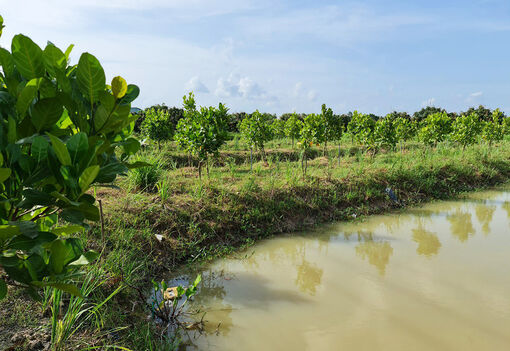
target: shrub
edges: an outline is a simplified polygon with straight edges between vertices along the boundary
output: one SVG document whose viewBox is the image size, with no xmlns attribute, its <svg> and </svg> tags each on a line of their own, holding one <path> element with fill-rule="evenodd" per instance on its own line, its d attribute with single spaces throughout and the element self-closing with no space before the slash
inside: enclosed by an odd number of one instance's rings
<svg viewBox="0 0 510 351">
<path fill-rule="evenodd" d="M 497 108 L 493 113 L 492 117 L 492 121 L 483 122 L 482 130 L 481 135 L 483 140 L 485 140 L 491 147 L 494 142 L 496 142 L 503 140 L 505 129 L 504 131 L 504 126 L 501 122 L 501 112 Z"/>
<path fill-rule="evenodd" d="M 321 118 L 324 125 L 324 144 L 323 155 L 326 151 L 328 141 L 337 141 L 341 139 L 343 130 L 341 122 L 338 115 L 334 115 L 331 108 L 327 108 L 323 103 L 322 108 Z"/>
<path fill-rule="evenodd" d="M 267 163 L 266 155 L 264 148 L 264 143 L 272 139 L 271 118 L 273 116 L 266 114 L 262 114 L 257 110 L 249 116 L 245 117 L 241 122 L 239 129 L 245 141 L 249 144 L 250 148 L 256 147 L 261 153 L 264 162 Z"/>
<path fill-rule="evenodd" d="M 324 127 L 323 121 L 320 115 L 314 114 L 309 114 L 305 119 L 301 130 L 300 137 L 300 147 L 302 150 L 301 165 L 302 163 L 303 178 L 306 174 L 307 166 L 307 157 L 306 152 L 314 143 L 318 145 L 324 141 Z"/>
<path fill-rule="evenodd" d="M 0 62 L 3 68 L 0 80 L 0 268 L 6 273 L 9 280 L 25 287 L 32 296 L 37 297 L 36 287 L 51 286 L 79 295 L 78 288 L 68 284 L 70 274 L 95 257 L 94 253 L 85 251 L 82 242 L 71 235 L 87 227 L 86 221 L 98 221 L 99 213 L 95 198 L 88 191 L 93 184 L 112 183 L 119 174 L 126 174 L 130 166 L 127 159 L 140 148 L 138 141 L 130 137 L 136 117 L 130 116 L 131 103 L 140 92 L 136 86 L 127 84 L 122 77 L 114 77 L 110 87 L 106 85 L 105 74 L 98 60 L 88 52 L 82 54 L 77 65 L 68 65 L 72 44 L 64 53 L 50 42 L 43 50 L 28 37 L 18 34 L 12 40 L 12 52 L 0 47 Z M 6 280 L 0 277 L 0 299 L 6 295 Z"/>
<path fill-rule="evenodd" d="M 423 125 L 419 132 L 419 137 L 422 142 L 428 145 L 437 145 L 437 143 L 444 141 L 450 133 L 452 129 L 452 121 L 446 112 L 440 112 L 429 115 L 423 122 Z"/>
<path fill-rule="evenodd" d="M 395 126 L 394 119 L 391 114 L 377 121 L 374 131 L 374 137 L 376 142 L 381 145 L 389 148 L 394 149 L 398 140 Z"/>
<path fill-rule="evenodd" d="M 160 149 L 160 143 L 163 141 L 167 141 L 172 139 L 174 134 L 174 126 L 170 120 L 170 115 L 168 110 L 151 108 L 145 111 L 145 118 L 141 126 L 141 133 L 145 136 L 158 143 L 158 149 Z"/>
<path fill-rule="evenodd" d="M 284 138 L 285 136 L 285 121 L 284 121 L 280 119 L 274 119 L 272 123 L 272 132 L 273 138 L 280 139 Z"/>
<path fill-rule="evenodd" d="M 416 124 L 411 121 L 410 119 L 403 117 L 397 117 L 394 121 L 395 129 L 397 140 L 401 142 L 402 143 L 407 141 L 414 137 L 416 133 Z"/>
<path fill-rule="evenodd" d="M 208 158 L 212 155 L 217 155 L 219 148 L 226 142 L 228 135 L 228 110 L 221 102 L 217 108 L 211 107 L 201 107 L 200 110 L 197 109 L 193 93 L 189 93 L 188 97 L 183 96 L 184 110 L 184 116 L 178 123 L 175 138 L 181 148 L 198 157 L 199 161 L 199 176 L 201 179 L 201 169 L 204 162 L 206 163 L 208 173 L 209 173 L 208 162 Z"/>
<path fill-rule="evenodd" d="M 475 143 L 478 135 L 481 130 L 481 123 L 479 122 L 479 118 L 474 112 L 469 115 L 463 115 L 457 118 L 453 123 L 452 128 L 451 139 L 456 142 L 462 145 L 463 149 L 467 146 Z"/>
<path fill-rule="evenodd" d="M 285 133 L 287 137 L 291 138 L 292 142 L 292 147 L 294 147 L 294 140 L 299 138 L 301 130 L 303 126 L 303 122 L 299 119 L 296 113 L 294 113 L 286 120 L 285 125 Z"/>
<path fill-rule="evenodd" d="M 360 143 L 365 146 L 372 146 L 375 140 L 374 132 L 376 123 L 374 119 L 368 115 L 360 113 L 354 111 L 351 119 L 348 125 L 347 129 L 351 136 Z"/>
</svg>

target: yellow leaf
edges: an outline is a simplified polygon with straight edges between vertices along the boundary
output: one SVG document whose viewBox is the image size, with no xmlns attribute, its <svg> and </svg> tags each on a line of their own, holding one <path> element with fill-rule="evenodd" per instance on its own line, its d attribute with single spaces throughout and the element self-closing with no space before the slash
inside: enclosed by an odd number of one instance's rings
<svg viewBox="0 0 510 351">
<path fill-rule="evenodd" d="M 127 83 L 121 76 L 117 76 L 112 79 L 111 87 L 112 91 L 112 92 L 115 98 L 118 99 L 124 97 L 127 91 L 128 85 L 127 87 Z"/>
</svg>

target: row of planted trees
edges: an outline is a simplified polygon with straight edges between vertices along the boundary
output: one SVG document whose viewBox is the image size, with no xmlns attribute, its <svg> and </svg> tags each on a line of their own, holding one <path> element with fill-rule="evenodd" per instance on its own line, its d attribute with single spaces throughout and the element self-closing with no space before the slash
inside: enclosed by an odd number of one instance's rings
<svg viewBox="0 0 510 351">
<path fill-rule="evenodd" d="M 433 146 L 446 140 L 457 143 L 464 148 L 483 139 L 490 144 L 502 140 L 505 133 L 510 131 L 510 119 L 505 117 L 499 110 L 493 111 L 492 116 L 482 118 L 475 112 L 458 116 L 448 115 L 445 111 L 435 112 L 420 120 L 393 113 L 377 120 L 371 115 L 354 112 L 346 126 L 340 115 L 335 115 L 331 109 L 322 104 L 321 114 L 310 114 L 303 117 L 294 113 L 285 120 L 275 119 L 272 115 L 255 112 L 245 116 L 239 123 L 238 128 L 243 138 L 250 147 L 250 164 L 252 164 L 254 148 L 259 151 L 263 161 L 267 163 L 264 144 L 272 139 L 291 138 L 293 148 L 296 141 L 301 152 L 302 171 L 306 173 L 307 161 L 307 150 L 314 145 L 322 146 L 324 155 L 330 143 L 338 142 L 338 157 L 341 157 L 340 142 L 344 133 L 350 135 L 352 142 L 356 142 L 364 149 L 372 153 L 381 147 L 394 150 L 399 143 L 401 150 L 404 143 L 412 139 L 422 142 L 426 145 Z M 152 109 L 148 111 L 141 130 L 156 141 L 174 138 L 182 149 L 199 159 L 198 168 L 200 177 L 204 163 L 208 167 L 208 161 L 211 156 L 216 156 L 220 147 L 228 140 L 230 117 L 228 110 L 223 104 L 219 104 L 218 108 L 210 107 L 197 108 L 193 94 L 184 97 L 184 112 L 175 129 L 167 122 L 166 111 Z"/>
</svg>

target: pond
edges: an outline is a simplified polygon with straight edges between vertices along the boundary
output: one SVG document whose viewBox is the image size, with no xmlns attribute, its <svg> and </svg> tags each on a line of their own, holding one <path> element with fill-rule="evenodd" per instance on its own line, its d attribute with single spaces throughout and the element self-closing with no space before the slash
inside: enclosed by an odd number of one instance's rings
<svg viewBox="0 0 510 351">
<path fill-rule="evenodd" d="M 188 273 L 191 280 L 197 272 L 202 274 L 202 285 L 193 305 L 206 311 L 204 332 L 190 331 L 184 338 L 187 350 L 510 350 L 510 193 L 508 189 L 470 194 L 461 200 L 438 202 L 392 214 L 321 227 L 311 232 L 271 239 L 260 243 L 234 258 L 218 260 L 200 271 Z"/>
</svg>

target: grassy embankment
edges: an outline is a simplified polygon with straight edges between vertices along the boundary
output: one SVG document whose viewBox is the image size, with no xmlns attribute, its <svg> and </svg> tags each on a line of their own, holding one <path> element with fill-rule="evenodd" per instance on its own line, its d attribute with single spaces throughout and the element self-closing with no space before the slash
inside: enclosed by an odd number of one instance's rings
<svg viewBox="0 0 510 351">
<path fill-rule="evenodd" d="M 97 189 L 98 198 L 102 200 L 105 216 L 105 244 L 101 241 L 100 229 L 96 227 L 84 235 L 88 247 L 103 251 L 102 259 L 98 262 L 105 284 L 95 292 L 93 299 L 101 300 L 121 284 L 147 289 L 152 278 L 157 278 L 188 262 L 201 261 L 229 253 L 233 250 L 278 233 L 301 230 L 319 223 L 350 219 L 428 200 L 448 198 L 458 193 L 501 183 L 510 179 L 510 142 L 506 141 L 491 148 L 482 144 L 468 147 L 464 152 L 457 147 L 446 144 L 433 149 L 411 142 L 401 151 L 388 152 L 383 150 L 374 155 L 367 155 L 346 140 L 342 144 L 342 157 L 338 159 L 337 147 L 332 145 L 324 158 L 320 148 L 311 150 L 306 179 L 302 176 L 298 150 L 291 149 L 289 141 L 270 142 L 267 148 L 269 165 L 265 165 L 257 158 L 250 173 L 250 155 L 240 141 L 234 140 L 224 147 L 220 158 L 200 182 L 196 168 L 187 166 L 188 156 L 178 152 L 172 143 L 144 150 L 140 156 L 155 164 L 154 168 L 138 170 L 118 182 L 119 189 Z M 125 345 L 134 349 L 144 349 L 157 341 L 150 336 L 155 327 L 144 318 L 147 314 L 141 307 L 136 289 L 126 287 L 103 307 L 103 329 L 121 326 L 128 328 L 114 334 L 114 338 L 97 337 L 97 341 Z M 0 304 L 11 315 L 4 325 L 5 330 L 38 324 L 32 318 L 43 313 L 39 305 L 14 303 L 18 298 L 10 296 L 10 301 Z M 88 331 L 84 340 L 78 334 L 73 337 L 74 343 L 90 343 L 96 333 Z M 397 204 L 389 198 L 385 190 L 389 186 L 401 201 Z"/>
</svg>

